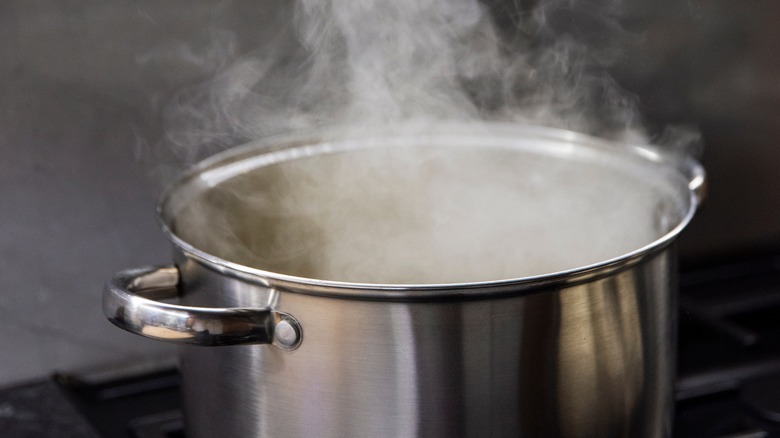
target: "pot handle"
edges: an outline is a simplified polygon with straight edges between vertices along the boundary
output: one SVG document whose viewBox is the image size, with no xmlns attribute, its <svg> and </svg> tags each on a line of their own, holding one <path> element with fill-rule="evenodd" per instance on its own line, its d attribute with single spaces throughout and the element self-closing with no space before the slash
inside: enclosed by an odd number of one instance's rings
<svg viewBox="0 0 780 438">
<path fill-rule="evenodd" d="M 159 300 L 178 298 L 180 274 L 177 267 L 145 267 L 118 272 L 105 286 L 103 296 L 103 311 L 108 320 L 124 330 L 149 338 L 179 344 L 191 344 L 205 346 L 241 345 L 250 344 L 271 344 L 283 350 L 293 350 L 301 344 L 302 330 L 297 320 L 289 314 L 266 308 L 202 308 L 159 302 Z"/>
<path fill-rule="evenodd" d="M 687 163 L 687 168 L 688 186 L 696 198 L 698 208 L 707 196 L 707 180 L 706 173 L 702 165 L 690 158 Z"/>
</svg>

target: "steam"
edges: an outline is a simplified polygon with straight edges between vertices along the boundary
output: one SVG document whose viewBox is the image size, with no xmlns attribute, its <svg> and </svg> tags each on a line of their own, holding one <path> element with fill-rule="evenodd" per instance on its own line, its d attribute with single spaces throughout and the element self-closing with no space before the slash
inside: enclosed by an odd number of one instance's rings
<svg viewBox="0 0 780 438">
<path fill-rule="evenodd" d="M 470 126 L 438 126 L 419 137 L 402 137 L 405 141 L 391 145 L 383 134 L 359 139 L 372 147 L 304 157 L 251 169 L 244 167 L 211 189 L 202 190 L 175 214 L 174 230 L 180 237 L 210 254 L 247 266 L 302 277 L 363 283 L 424 284 L 498 280 L 557 272 L 597 263 L 638 249 L 666 233 L 682 219 L 685 197 L 661 179 L 648 178 L 648 171 L 625 160 L 594 162 L 586 158 L 560 159 L 560 155 L 502 148 L 500 140 L 469 132 Z M 555 148 L 556 142 L 538 138 L 533 141 Z M 460 147 L 452 145 L 453 132 L 463 141 Z M 202 180 L 212 180 L 207 171 Z M 215 173 L 225 175 L 221 167 Z"/>
<path fill-rule="evenodd" d="M 386 126 L 427 126 L 468 122 L 520 122 L 560 127 L 610 138 L 644 142 L 645 136 L 635 97 L 621 89 L 607 72 L 634 36 L 619 25 L 622 2 L 614 0 L 575 1 L 549 0 L 529 10 L 492 10 L 476 0 L 298 0 L 288 25 L 274 38 L 246 53 L 231 35 L 217 32 L 209 48 L 185 51 L 181 57 L 216 73 L 212 79 L 179 92 L 165 111 L 165 141 L 185 166 L 232 145 L 269 136 L 325 128 L 330 132 L 386 132 Z M 647 245 L 678 224 L 686 211 L 669 191 L 615 169 L 608 176 L 597 168 L 582 170 L 580 164 L 511 156 L 496 149 L 479 154 L 459 152 L 459 158 L 407 149 L 402 152 L 357 153 L 288 163 L 243 175 L 210 190 L 174 216 L 174 231 L 200 248 L 233 261 L 273 271 L 334 280 L 411 283 L 488 280 L 549 273 L 610 259 Z M 667 130 L 669 144 L 683 137 Z M 496 16 L 513 24 L 498 26 Z"/>
<path fill-rule="evenodd" d="M 187 63 L 202 61 L 201 69 L 218 71 L 212 80 L 180 91 L 165 111 L 165 141 L 186 165 L 233 145 L 253 139 L 326 126 L 364 127 L 410 121 L 467 120 L 534 122 L 614 138 L 643 138 L 635 97 L 621 89 L 605 70 L 619 58 L 627 42 L 637 38 L 619 25 L 622 1 L 604 0 L 583 3 L 566 0 L 547 0 L 531 10 L 491 10 L 476 0 L 298 0 L 289 24 L 277 36 L 240 55 L 236 38 L 224 32 L 211 32 L 212 44 L 199 50 L 185 47 L 178 56 Z M 498 27 L 493 16 L 513 19 L 511 26 Z"/>
</svg>

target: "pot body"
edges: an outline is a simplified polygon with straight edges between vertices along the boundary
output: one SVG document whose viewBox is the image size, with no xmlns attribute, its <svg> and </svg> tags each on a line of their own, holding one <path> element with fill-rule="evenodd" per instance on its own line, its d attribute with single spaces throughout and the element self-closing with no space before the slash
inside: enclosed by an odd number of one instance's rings
<svg viewBox="0 0 780 438">
<path fill-rule="evenodd" d="M 164 195 L 158 212 L 175 249 L 175 267 L 138 269 L 119 272 L 105 289 L 103 310 L 110 321 L 131 332 L 163 341 L 220 347 L 182 347 L 181 358 L 187 436 L 274 437 L 658 437 L 670 435 L 676 293 L 674 240 L 690 220 L 704 193 L 704 172 L 694 160 L 666 155 L 650 147 L 616 144 L 570 132 L 538 127 L 483 125 L 432 128 L 389 135 L 375 132 L 345 140 L 340 136 L 266 144 L 251 144 L 209 159 L 188 173 Z M 369 266 L 368 270 L 342 273 L 330 261 Z M 370 188 L 350 197 L 339 196 L 342 187 Z M 519 271 L 489 271 L 503 261 Z M 178 296 L 181 304 L 160 303 L 159 298 Z M 452 230 L 446 225 L 463 217 L 470 218 Z M 541 259 L 550 263 L 523 273 Z M 442 215 L 418 216 L 427 209 Z M 336 213 L 326 221 L 320 213 Z M 263 201 L 253 209 L 250 199 Z"/>
<path fill-rule="evenodd" d="M 177 252 L 183 303 L 211 307 L 270 307 L 296 316 L 303 333 L 301 345 L 292 352 L 259 344 L 215 348 L 181 347 L 181 366 L 188 436 L 359 437 L 553 437 L 657 437 L 670 435 L 674 340 L 674 249 L 665 248 L 624 269 L 572 285 L 524 291 L 446 299 L 380 300 L 309 294 L 236 277 L 185 252 Z"/>
</svg>

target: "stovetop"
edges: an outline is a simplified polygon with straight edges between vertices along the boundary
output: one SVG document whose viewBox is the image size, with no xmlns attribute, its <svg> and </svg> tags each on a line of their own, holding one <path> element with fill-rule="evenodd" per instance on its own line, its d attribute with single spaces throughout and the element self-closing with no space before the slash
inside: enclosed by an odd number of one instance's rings
<svg viewBox="0 0 780 438">
<path fill-rule="evenodd" d="M 682 438 L 738 438 L 780 437 L 780 254 L 772 253 L 733 258 L 684 268 L 681 278 L 678 366 L 674 436 Z M 0 391 L 0 428 L 5 436 L 34 437 L 79 437 L 184 438 L 179 395 L 179 376 L 175 368 L 149 373 L 97 382 L 70 375 L 57 375 L 47 380 Z"/>
<path fill-rule="evenodd" d="M 685 270 L 681 280 L 678 356 L 678 377 L 676 385 L 675 437 L 780 437 L 780 254 L 767 254 L 715 263 Z"/>
</svg>

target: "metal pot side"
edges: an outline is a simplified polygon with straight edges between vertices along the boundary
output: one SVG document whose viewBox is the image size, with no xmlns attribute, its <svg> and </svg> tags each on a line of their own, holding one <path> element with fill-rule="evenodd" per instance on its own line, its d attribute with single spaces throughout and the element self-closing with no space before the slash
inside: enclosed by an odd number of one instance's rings
<svg viewBox="0 0 780 438">
<path fill-rule="evenodd" d="M 667 249 L 633 267 L 594 281 L 541 293 L 498 298 L 415 301 L 378 301 L 285 293 L 225 276 L 180 252 L 178 261 L 187 293 L 185 302 L 209 302 L 216 307 L 272 307 L 296 316 L 304 331 L 299 348 L 289 351 L 259 345 L 216 348 L 182 347 L 181 358 L 188 434 L 196 437 L 225 436 L 313 436 L 330 437 L 359 436 L 415 437 L 489 436 L 644 437 L 670 436 L 674 334 L 673 252 Z"/>
<path fill-rule="evenodd" d="M 165 341 L 206 345 L 234 345 L 217 348 L 181 347 L 181 364 L 188 436 L 451 437 L 455 436 L 536 437 L 657 437 L 670 435 L 675 337 L 676 262 L 673 241 L 689 221 L 702 195 L 704 178 L 700 165 L 690 160 L 667 162 L 663 155 L 644 149 L 630 153 L 670 171 L 686 209 L 670 231 L 651 243 L 619 257 L 569 271 L 527 278 L 459 284 L 398 285 L 386 284 L 359 284 L 303 278 L 263 271 L 222 260 L 192 246 L 167 229 L 176 246 L 175 263 L 178 275 L 158 277 L 155 270 L 108 284 L 103 309 L 110 320 L 126 330 Z M 160 207 L 163 224 L 168 228 L 177 205 L 200 173 L 250 156 L 256 145 L 201 164 L 168 193 Z M 498 126 L 493 130 L 509 135 L 532 135 L 601 148 L 601 141 L 563 131 Z M 177 293 L 181 304 L 160 304 L 149 299 Z M 230 316 L 222 321 L 215 314 Z"/>
</svg>

